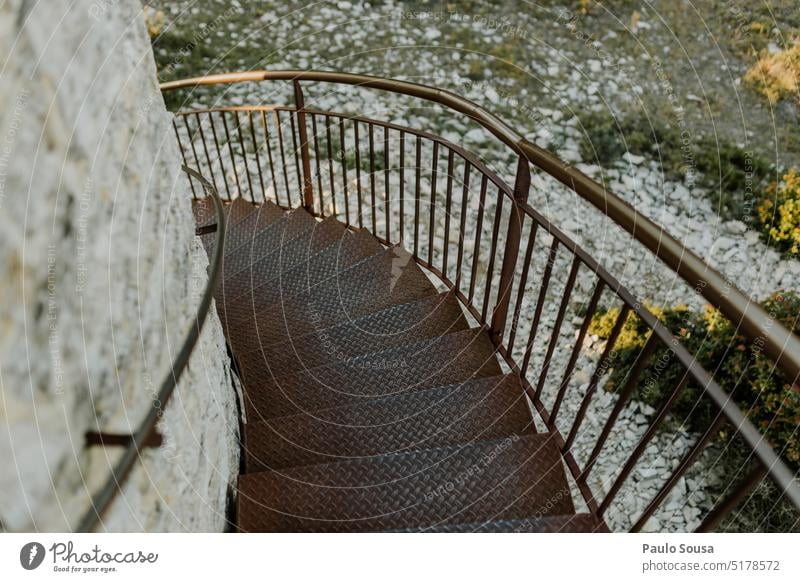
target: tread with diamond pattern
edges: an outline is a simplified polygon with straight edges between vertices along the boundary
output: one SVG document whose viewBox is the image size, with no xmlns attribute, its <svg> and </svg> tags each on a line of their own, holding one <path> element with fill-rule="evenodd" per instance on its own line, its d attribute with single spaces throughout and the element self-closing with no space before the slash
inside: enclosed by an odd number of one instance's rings
<svg viewBox="0 0 800 582">
<path fill-rule="evenodd" d="M 259 312 L 247 322 L 247 326 L 237 330 L 228 339 L 237 354 L 247 353 L 265 345 L 301 335 L 396 305 L 439 294 L 437 290 L 415 263 L 406 259 L 403 251 L 391 247 L 358 263 L 296 296 L 284 296 L 281 300 Z M 392 273 L 393 265 L 397 270 Z"/>
<path fill-rule="evenodd" d="M 531 516 L 573 514 L 574 510 L 559 453 L 553 438 L 547 434 L 533 434 L 447 447 L 275 471 L 240 475 L 238 486 L 238 525 L 241 531 L 288 532 L 341 532 L 417 528 L 450 523 L 480 523 L 491 520 L 525 519 Z"/>
<path fill-rule="evenodd" d="M 247 472 L 260 471 L 312 464 L 336 462 L 356 458 L 500 438 L 513 434 L 535 433 L 521 383 L 517 376 L 508 375 L 469 380 L 463 383 L 428 389 L 344 407 L 320 410 L 310 414 L 300 414 L 247 424 L 245 454 Z"/>
<path fill-rule="evenodd" d="M 334 357 L 349 358 L 405 344 L 424 339 L 467 329 L 468 325 L 457 299 L 450 293 L 446 292 L 438 295 L 384 309 L 353 320 L 284 341 L 257 348 L 255 356 L 269 362 L 270 369 L 277 375 L 300 369 L 315 367 L 332 362 Z M 246 354 L 244 358 L 252 358 L 253 354 Z"/>
<path fill-rule="evenodd" d="M 244 388 L 248 419 L 256 420 L 339 406 L 348 405 L 433 386 L 462 382 L 473 377 L 484 377 L 502 374 L 491 341 L 483 331 L 472 329 L 360 356 L 340 363 L 310 369 L 274 378 L 264 360 L 239 361 Z"/>
<path fill-rule="evenodd" d="M 224 274 L 226 278 L 234 275 L 262 257 L 271 253 L 296 237 L 305 231 L 313 228 L 318 222 L 307 212 L 301 208 L 283 214 L 280 219 L 274 221 L 259 231 L 245 236 L 241 238 L 232 235 L 232 241 L 226 248 L 224 267 Z"/>
<path fill-rule="evenodd" d="M 280 220 L 286 214 L 281 208 L 269 202 L 262 205 L 257 206 L 255 211 L 252 211 L 237 221 L 231 222 L 228 226 L 225 244 L 225 255 L 230 254 L 250 240 L 258 233 L 269 228 Z M 213 240 L 211 245 L 207 247 L 208 252 L 213 252 Z"/>
<path fill-rule="evenodd" d="M 270 285 L 283 272 L 303 265 L 313 256 L 327 248 L 338 243 L 342 243 L 349 234 L 344 225 L 337 221 L 329 218 L 318 223 L 311 229 L 302 233 L 297 237 L 286 242 L 280 247 L 263 256 L 237 273 L 228 274 L 227 280 L 226 295 L 230 302 L 245 294 L 249 296 L 257 295 L 260 289 Z"/>
<path fill-rule="evenodd" d="M 254 334 L 253 345 L 258 346 L 258 327 L 256 323 L 258 311 L 266 305 L 268 307 L 279 302 L 281 298 L 306 291 L 311 287 L 335 276 L 339 273 L 382 250 L 380 244 L 369 234 L 362 231 L 354 233 L 345 233 L 340 243 L 336 243 L 316 254 L 309 261 L 296 265 L 285 274 L 280 274 L 264 284 L 253 283 L 258 289 L 252 293 L 243 293 L 231 299 L 232 290 L 226 287 L 225 296 L 217 298 L 217 307 L 220 317 L 230 329 L 247 330 Z M 233 284 L 239 287 L 243 284 L 238 282 Z M 241 334 L 234 334 L 241 341 Z"/>
<path fill-rule="evenodd" d="M 555 515 L 513 520 L 503 520 L 487 521 L 480 523 L 467 523 L 436 525 L 430 527 L 399 530 L 393 530 L 397 533 L 610 533 L 607 525 L 596 517 L 590 514 L 583 513 L 571 515 Z"/>
<path fill-rule="evenodd" d="M 310 229 L 305 230 L 292 240 L 286 242 L 279 248 L 234 275 L 226 276 L 225 300 L 220 302 L 221 307 L 231 325 L 247 324 L 247 320 L 252 320 L 253 315 L 272 304 L 278 302 L 282 296 L 300 293 L 308 288 L 311 272 L 308 267 L 315 267 L 320 271 L 331 271 L 330 276 L 334 275 L 337 263 L 333 262 L 321 263 L 309 263 L 308 258 L 329 248 L 331 256 L 335 256 L 340 247 L 362 241 L 346 231 L 342 224 L 327 218 Z"/>
</svg>

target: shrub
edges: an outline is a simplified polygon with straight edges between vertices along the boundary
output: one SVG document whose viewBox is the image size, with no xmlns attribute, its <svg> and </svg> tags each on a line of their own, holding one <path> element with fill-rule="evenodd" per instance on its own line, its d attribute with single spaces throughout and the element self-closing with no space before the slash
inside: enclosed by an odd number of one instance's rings
<svg viewBox="0 0 800 582">
<path fill-rule="evenodd" d="M 696 313 L 681 305 L 664 309 L 649 308 L 669 330 L 677 336 L 698 361 L 732 397 L 789 463 L 796 467 L 800 467 L 800 436 L 795 434 L 800 418 L 800 387 L 791 385 L 764 354 L 760 345 L 738 334 L 735 325 L 709 306 L 704 313 Z M 641 376 L 636 397 L 654 407 L 659 406 L 684 376 L 684 368 L 666 347 L 658 347 Z M 611 353 L 613 365 L 605 389 L 616 390 L 621 386 L 651 331 L 637 316 L 630 314 Z M 694 382 L 689 382 L 672 410 L 673 419 L 679 419 L 694 431 L 706 430 L 716 409 L 710 400 L 702 395 L 702 388 Z M 774 319 L 800 335 L 800 294 L 776 292 L 762 304 Z M 604 339 L 608 338 L 620 310 L 610 309 L 594 315 L 589 331 Z"/>
<path fill-rule="evenodd" d="M 774 182 L 767 188 L 765 196 L 758 208 L 758 216 L 763 234 L 781 250 L 792 256 L 800 255 L 800 175 L 795 170 L 791 170 L 784 175 L 781 183 Z"/>
<path fill-rule="evenodd" d="M 785 50 L 772 54 L 766 53 L 749 69 L 744 78 L 746 82 L 753 86 L 773 104 L 783 98 L 791 98 L 800 103 L 800 41 L 796 41 L 793 46 Z"/>
</svg>

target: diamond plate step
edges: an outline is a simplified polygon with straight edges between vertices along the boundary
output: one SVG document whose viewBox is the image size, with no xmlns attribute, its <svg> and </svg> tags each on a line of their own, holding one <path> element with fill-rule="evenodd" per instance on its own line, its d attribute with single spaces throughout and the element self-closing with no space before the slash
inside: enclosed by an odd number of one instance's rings
<svg viewBox="0 0 800 582">
<path fill-rule="evenodd" d="M 244 359 L 262 358 L 276 375 L 333 363 L 334 359 L 349 358 L 434 337 L 467 329 L 468 325 L 458 301 L 448 292 L 395 306 L 307 334 L 257 348 L 251 353 L 245 354 Z"/>
<path fill-rule="evenodd" d="M 334 364 L 305 370 L 297 373 L 275 377 L 261 359 L 239 361 L 244 388 L 248 419 L 252 421 L 339 406 L 356 404 L 370 400 L 435 386 L 462 382 L 470 378 L 498 375 L 502 373 L 496 358 L 494 346 L 484 331 L 471 329 L 403 346 L 372 353 Z"/>
<path fill-rule="evenodd" d="M 285 297 L 249 318 L 246 324 L 228 339 L 237 354 L 253 351 L 261 346 L 301 335 L 393 306 L 438 294 L 433 285 L 405 251 L 392 246 L 377 255 L 368 258 L 298 295 Z"/>
<path fill-rule="evenodd" d="M 280 302 L 281 298 L 299 294 L 359 262 L 375 254 L 377 245 L 379 253 L 382 247 L 371 235 L 363 232 L 344 233 L 341 243 L 335 243 L 316 254 L 307 262 L 296 264 L 284 273 L 279 273 L 272 279 L 260 285 L 254 281 L 245 285 L 257 285 L 253 291 L 240 294 L 234 298 L 226 294 L 234 292 L 226 285 L 224 292 L 227 296 L 217 297 L 217 306 L 220 317 L 226 324 L 234 329 L 256 330 L 255 319 L 260 310 Z M 255 330 L 255 335 L 248 339 L 257 347 L 260 338 Z M 238 281 L 230 285 L 240 287 L 245 283 Z M 236 334 L 237 338 L 241 339 L 241 334 Z"/>
<path fill-rule="evenodd" d="M 279 219 L 273 221 L 257 232 L 248 232 L 245 228 L 243 236 L 237 236 L 235 242 L 232 238 L 225 250 L 224 274 L 227 278 L 239 272 L 262 257 L 278 249 L 285 243 L 295 238 L 305 231 L 314 228 L 318 222 L 307 212 L 303 208 L 283 213 Z"/>
<path fill-rule="evenodd" d="M 522 519 L 534 516 L 573 514 L 574 510 L 555 439 L 548 434 L 535 434 L 440 448 L 327 464 L 241 475 L 238 484 L 238 525 L 241 531 L 286 532 L 349 532 L 417 528 L 443 524 Z"/>
<path fill-rule="evenodd" d="M 330 246 L 343 244 L 345 237 L 350 234 L 344 225 L 334 219 L 328 218 L 318 223 L 312 228 L 301 233 L 293 239 L 284 242 L 282 246 L 263 256 L 237 273 L 228 276 L 228 297 L 234 299 L 245 294 L 249 296 L 258 295 L 260 289 L 277 279 L 279 274 L 304 264 L 312 257 Z M 233 294 L 234 289 L 239 293 Z"/>
<path fill-rule="evenodd" d="M 430 527 L 399 530 L 392 530 L 396 533 L 610 533 L 607 525 L 596 517 L 590 514 L 576 514 L 574 515 L 561 515 L 536 517 L 525 519 L 488 521 L 481 523 L 435 525 Z"/>
<path fill-rule="evenodd" d="M 531 422 L 531 415 L 519 377 L 510 375 L 469 380 L 464 383 L 428 389 L 354 405 L 277 418 L 266 421 L 248 423 L 245 428 L 245 460 L 247 472 L 260 471 L 321 463 L 338 462 L 356 458 L 500 438 L 511 435 L 535 432 Z"/>
</svg>

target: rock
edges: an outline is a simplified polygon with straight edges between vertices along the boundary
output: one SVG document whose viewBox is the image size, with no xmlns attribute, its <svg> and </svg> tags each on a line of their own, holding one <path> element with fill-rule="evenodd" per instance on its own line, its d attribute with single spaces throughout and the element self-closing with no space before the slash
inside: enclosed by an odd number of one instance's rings
<svg viewBox="0 0 800 582">
<path fill-rule="evenodd" d="M 644 162 L 645 158 L 641 156 L 633 154 L 627 151 L 622 156 L 624 160 L 631 164 L 636 165 L 642 164 Z"/>
</svg>

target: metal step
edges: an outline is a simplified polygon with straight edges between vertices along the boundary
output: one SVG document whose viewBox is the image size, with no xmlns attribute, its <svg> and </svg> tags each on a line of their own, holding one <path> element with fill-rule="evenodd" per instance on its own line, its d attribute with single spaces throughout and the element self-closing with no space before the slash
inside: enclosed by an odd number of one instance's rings
<svg viewBox="0 0 800 582">
<path fill-rule="evenodd" d="M 286 532 L 337 532 L 370 531 L 429 527 L 434 525 L 520 519 L 545 515 L 565 515 L 575 513 L 555 440 L 548 434 L 535 434 L 433 449 L 327 464 L 241 475 L 238 484 L 238 528 L 243 531 Z"/>
<path fill-rule="evenodd" d="M 277 220 L 271 222 L 264 229 L 254 232 L 244 229 L 241 235 L 233 234 L 230 242 L 226 247 L 224 266 L 224 278 L 234 275 L 264 256 L 281 247 L 284 243 L 293 239 L 305 231 L 314 228 L 318 222 L 307 212 L 302 208 L 285 213 Z M 236 245 L 232 244 L 235 239 Z"/>
<path fill-rule="evenodd" d="M 345 226 L 338 221 L 328 218 L 291 240 L 285 242 L 280 246 L 257 260 L 240 271 L 227 277 L 226 296 L 231 300 L 247 294 L 248 298 L 260 295 L 260 291 L 277 279 L 281 273 L 296 268 L 307 263 L 312 256 L 333 245 L 340 246 L 349 234 Z"/>
<path fill-rule="evenodd" d="M 435 525 L 430 527 L 399 530 L 394 530 L 394 533 L 610 533 L 607 525 L 596 517 L 590 514 L 576 514 L 572 515 L 563 515 L 545 516 L 514 520 L 496 520 L 479 523 L 467 523 Z"/>
<path fill-rule="evenodd" d="M 502 373 L 496 358 L 494 346 L 484 331 L 471 329 L 357 357 L 331 365 L 314 368 L 276 378 L 262 359 L 238 361 L 244 386 L 248 420 L 253 421 L 337 406 L 349 405 L 429 387 L 461 382 L 472 378 L 498 375 Z"/>
<path fill-rule="evenodd" d="M 261 471 L 313 464 L 345 461 L 349 459 L 500 438 L 514 434 L 527 434 L 535 431 L 531 421 L 531 414 L 519 378 L 510 375 L 469 380 L 463 383 L 433 388 L 353 405 L 282 417 L 260 422 L 250 422 L 245 427 L 245 463 L 247 472 Z"/>
<path fill-rule="evenodd" d="M 261 357 L 276 374 L 324 365 L 333 362 L 335 358 L 348 358 L 466 329 L 468 325 L 458 302 L 450 292 L 395 306 L 352 320 L 283 341 L 257 348 L 255 358 Z M 253 353 L 244 357 L 252 360 Z"/>
<path fill-rule="evenodd" d="M 404 250 L 391 247 L 350 267 L 334 277 L 323 282 L 296 296 L 284 298 L 251 317 L 244 327 L 228 338 L 237 354 L 246 353 L 264 345 L 305 334 L 393 306 L 438 294 L 437 290 Z"/>
</svg>

